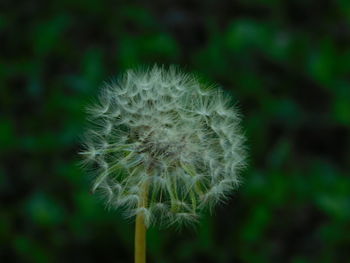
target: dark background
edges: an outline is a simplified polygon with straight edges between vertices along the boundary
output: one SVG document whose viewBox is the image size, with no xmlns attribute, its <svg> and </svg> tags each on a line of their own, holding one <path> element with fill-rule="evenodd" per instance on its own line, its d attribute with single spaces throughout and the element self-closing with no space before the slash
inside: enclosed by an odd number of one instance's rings
<svg viewBox="0 0 350 263">
<path fill-rule="evenodd" d="M 324 262 L 350 262 L 350 80 L 350 0 L 324 1 L 297 0 L 293 1 L 261 0 L 221 1 L 216 0 L 156 1 L 104 1 L 98 0 L 8 1 L 0 0 L 0 11 L 0 262 L 133 262 L 133 223 L 122 218 L 120 211 L 106 211 L 101 203 L 90 193 L 90 183 L 85 173 L 78 165 L 79 138 L 85 129 L 85 108 L 95 97 L 102 82 L 116 76 L 128 68 L 140 65 L 165 64 L 177 64 L 187 71 L 197 72 L 209 80 L 218 83 L 231 93 L 244 116 L 242 124 L 248 139 L 249 155 L 249 168 L 243 173 L 244 183 L 227 203 L 217 208 L 213 215 L 205 215 L 197 226 L 180 230 L 151 228 L 148 234 L 148 262 L 193 262 L 197 263 L 216 262 L 289 262 L 293 263 Z"/>
</svg>

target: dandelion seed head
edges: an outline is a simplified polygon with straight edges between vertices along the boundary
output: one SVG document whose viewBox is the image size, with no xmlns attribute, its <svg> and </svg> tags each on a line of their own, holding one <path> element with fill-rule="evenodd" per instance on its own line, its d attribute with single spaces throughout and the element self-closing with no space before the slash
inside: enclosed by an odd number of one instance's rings
<svg viewBox="0 0 350 263">
<path fill-rule="evenodd" d="M 201 211 L 226 199 L 237 186 L 239 181 L 239 173 L 245 163 L 244 138 L 239 127 L 239 114 L 230 104 L 230 97 L 218 88 L 205 89 L 195 76 L 182 73 L 174 67 L 167 69 L 155 66 L 150 69 L 142 71 L 129 70 L 116 82 L 105 84 L 95 105 L 89 107 L 88 112 L 92 126 L 87 133 L 82 153 L 85 161 L 94 171 L 93 191 L 103 192 L 108 206 L 114 208 L 123 207 L 126 217 L 142 213 L 148 225 L 155 223 L 169 224 L 182 222 L 186 223 L 198 220 Z M 142 184 L 148 184 L 145 206 L 140 206 Z"/>
</svg>

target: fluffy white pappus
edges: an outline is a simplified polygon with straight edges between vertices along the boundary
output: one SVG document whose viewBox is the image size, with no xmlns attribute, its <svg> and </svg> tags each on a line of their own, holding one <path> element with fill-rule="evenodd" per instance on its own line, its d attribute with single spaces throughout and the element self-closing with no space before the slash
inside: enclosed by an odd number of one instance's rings
<svg viewBox="0 0 350 263">
<path fill-rule="evenodd" d="M 120 77 L 118 81 L 105 84 L 96 103 L 88 109 L 89 119 L 92 125 L 87 132 L 82 153 L 85 164 L 92 168 L 94 175 L 93 190 L 102 193 L 109 208 L 121 207 L 128 217 L 143 213 L 147 225 L 158 223 L 172 224 L 193 222 L 198 220 L 201 211 L 207 207 L 211 208 L 216 204 L 226 200 L 238 185 L 240 172 L 245 164 L 244 137 L 240 129 L 238 112 L 232 105 L 230 96 L 217 87 L 207 87 L 191 74 L 184 74 L 174 66 L 167 68 L 155 66 L 146 70 L 130 70 Z"/>
</svg>

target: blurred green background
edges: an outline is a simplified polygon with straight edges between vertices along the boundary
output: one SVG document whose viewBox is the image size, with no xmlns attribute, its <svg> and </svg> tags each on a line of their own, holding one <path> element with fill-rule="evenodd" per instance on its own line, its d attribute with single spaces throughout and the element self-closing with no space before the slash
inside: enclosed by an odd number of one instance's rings
<svg viewBox="0 0 350 263">
<path fill-rule="evenodd" d="M 78 166 L 80 145 L 79 140 L 86 124 L 85 107 L 95 98 L 102 83 L 131 67 L 156 63 L 180 65 L 184 70 L 197 72 L 209 80 L 218 83 L 231 93 L 244 116 L 243 127 L 248 138 L 249 166 L 243 175 L 244 184 L 225 205 L 218 207 L 213 215 L 204 215 L 197 227 L 179 230 L 151 228 L 148 234 L 148 262 L 169 263 L 175 262 L 216 263 L 243 262 L 289 262 L 293 263 L 324 262 L 350 262 L 350 6 L 350 0 L 324 1 L 298 0 L 290 1 L 262 0 L 220 1 L 216 0 L 186 1 L 157 0 L 153 1 L 107 1 L 97 0 L 75 1 L 62 0 L 40 1 L 17 1 L 1 0 L 0 6 L 0 262 L 133 262 L 133 223 L 123 219 L 119 211 L 106 211 L 101 203 L 90 193 L 90 183 L 85 172 Z"/>
</svg>

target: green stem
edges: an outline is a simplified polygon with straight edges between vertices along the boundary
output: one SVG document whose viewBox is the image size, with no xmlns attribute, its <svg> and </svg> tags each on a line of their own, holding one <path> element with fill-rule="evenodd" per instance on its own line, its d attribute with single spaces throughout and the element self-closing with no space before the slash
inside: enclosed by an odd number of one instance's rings
<svg viewBox="0 0 350 263">
<path fill-rule="evenodd" d="M 146 263 L 146 231 L 147 231 L 145 223 L 144 213 L 141 212 L 136 215 L 135 232 L 135 263 Z M 140 200 L 139 207 L 146 207 L 147 205 L 148 187 L 148 183 L 145 183 L 142 187 L 141 191 L 142 191 Z"/>
</svg>

